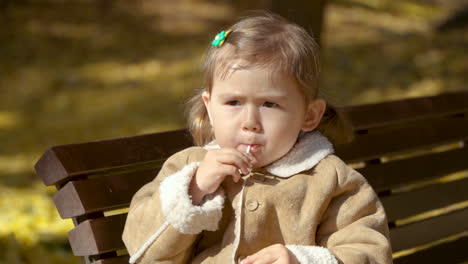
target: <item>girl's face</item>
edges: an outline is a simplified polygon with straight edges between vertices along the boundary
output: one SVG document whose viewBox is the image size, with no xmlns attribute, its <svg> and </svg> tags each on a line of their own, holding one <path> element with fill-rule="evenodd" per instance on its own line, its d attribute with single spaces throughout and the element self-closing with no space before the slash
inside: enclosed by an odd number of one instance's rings
<svg viewBox="0 0 468 264">
<path fill-rule="evenodd" d="M 304 97 L 300 92 L 294 79 L 288 75 L 262 68 L 255 68 L 251 69 L 237 69 L 233 71 L 224 79 L 215 76 L 211 94 L 204 92 L 203 99 L 206 106 L 217 143 L 222 147 L 234 148 L 245 153 L 248 145 L 252 145 L 253 152 L 258 161 L 253 167 L 263 167 L 277 160 L 286 154 L 294 145 L 301 131 L 309 131 L 316 128 L 325 110 L 325 102 L 321 100 L 316 100 L 306 106 Z"/>
</svg>

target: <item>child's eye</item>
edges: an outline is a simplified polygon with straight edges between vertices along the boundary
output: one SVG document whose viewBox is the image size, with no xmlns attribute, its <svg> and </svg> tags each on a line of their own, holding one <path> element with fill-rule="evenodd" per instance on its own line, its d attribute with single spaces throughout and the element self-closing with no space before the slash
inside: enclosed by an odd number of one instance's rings
<svg viewBox="0 0 468 264">
<path fill-rule="evenodd" d="M 230 100 L 232 101 L 228 101 L 227 100 L 226 105 L 235 106 L 240 105 L 240 102 L 236 100 Z"/>
<path fill-rule="evenodd" d="M 271 102 L 268 102 L 268 101 L 263 104 L 265 107 L 271 108 L 278 107 L 279 105 L 275 103 Z"/>
</svg>

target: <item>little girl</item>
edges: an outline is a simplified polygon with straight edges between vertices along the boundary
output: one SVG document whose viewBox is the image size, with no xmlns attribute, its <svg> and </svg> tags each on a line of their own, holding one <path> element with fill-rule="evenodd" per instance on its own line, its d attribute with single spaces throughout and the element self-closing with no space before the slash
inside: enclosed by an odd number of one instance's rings
<svg viewBox="0 0 468 264">
<path fill-rule="evenodd" d="M 190 117 L 190 129 L 197 145 L 175 154 L 167 160 L 156 178 L 137 192 L 132 200 L 123 236 L 124 241 L 131 256 L 130 263 L 231 263 L 252 264 L 275 263 L 392 263 L 386 215 L 382 206 L 374 192 L 363 177 L 334 155 L 331 140 L 336 140 L 341 125 L 336 112 L 319 97 L 318 84 L 318 64 L 316 46 L 310 35 L 300 27 L 271 13 L 244 19 L 218 34 L 209 49 L 204 67 L 205 79 L 203 89 L 191 100 Z"/>
</svg>

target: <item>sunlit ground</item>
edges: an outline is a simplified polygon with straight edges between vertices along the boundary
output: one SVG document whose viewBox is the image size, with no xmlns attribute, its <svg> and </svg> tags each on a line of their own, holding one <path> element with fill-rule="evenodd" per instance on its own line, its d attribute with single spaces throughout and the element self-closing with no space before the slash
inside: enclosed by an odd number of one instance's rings
<svg viewBox="0 0 468 264">
<path fill-rule="evenodd" d="M 66 239 L 66 231 L 72 227 L 71 223 L 60 219 L 50 198 L 53 190 L 44 187 L 33 171 L 33 164 L 49 146 L 140 134 L 184 127 L 184 102 L 194 88 L 201 84 L 200 66 L 203 52 L 216 32 L 236 16 L 226 1 L 116 1 L 110 6 L 99 7 L 92 1 L 37 0 L 33 1 L 15 1 L 6 9 L 0 11 L 0 202 L 0 263 L 79 263 L 80 259 L 71 257 Z M 328 7 L 323 46 L 323 92 L 336 104 L 342 105 L 368 103 L 410 97 L 436 94 L 448 91 L 467 89 L 468 55 L 465 51 L 468 44 L 468 33 L 466 29 L 443 33 L 434 33 L 434 24 L 448 14 L 450 7 L 432 6 L 422 1 L 360 0 L 342 0 L 332 2 Z"/>
</svg>

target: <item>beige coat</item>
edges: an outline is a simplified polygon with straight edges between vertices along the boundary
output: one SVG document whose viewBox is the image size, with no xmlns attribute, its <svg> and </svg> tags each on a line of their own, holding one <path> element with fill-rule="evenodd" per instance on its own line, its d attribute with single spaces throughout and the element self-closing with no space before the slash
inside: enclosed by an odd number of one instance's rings
<svg viewBox="0 0 468 264">
<path fill-rule="evenodd" d="M 225 180 L 217 192 L 205 198 L 200 206 L 193 206 L 188 191 L 190 181 L 207 150 L 200 147 L 189 148 L 174 155 L 168 159 L 156 178 L 137 192 L 132 201 L 123 236 L 124 241 L 131 256 L 131 263 L 233 263 L 265 247 L 278 243 L 284 244 L 302 263 L 392 263 L 387 222 L 383 208 L 375 193 L 362 176 L 333 154 L 333 149 L 328 140 L 315 131 L 301 137 L 292 150 L 281 159 L 264 168 L 253 171 L 243 178 L 242 183 L 235 183 L 229 179 Z"/>
</svg>

